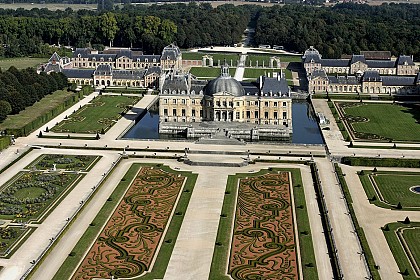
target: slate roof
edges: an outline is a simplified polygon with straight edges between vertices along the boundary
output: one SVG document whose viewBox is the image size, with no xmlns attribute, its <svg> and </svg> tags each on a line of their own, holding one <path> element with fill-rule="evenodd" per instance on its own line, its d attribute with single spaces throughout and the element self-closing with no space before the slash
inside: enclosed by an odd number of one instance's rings
<svg viewBox="0 0 420 280">
<path fill-rule="evenodd" d="M 241 82 L 242 87 L 243 86 L 245 93 L 245 95 L 259 95 L 259 91 L 260 93 L 258 86 L 255 82 Z"/>
<path fill-rule="evenodd" d="M 204 87 L 206 86 L 207 82 L 208 81 L 192 80 L 191 83 L 190 92 L 195 91 L 195 94 L 199 94 L 201 92 L 199 91 L 204 91 Z"/>
<path fill-rule="evenodd" d="M 364 56 L 365 55 L 353 55 L 350 61 L 350 65 L 351 64 L 358 62 L 362 62 L 366 64 L 366 60 Z"/>
<path fill-rule="evenodd" d="M 382 81 L 384 86 L 414 86 L 415 84 L 416 77 L 412 76 L 382 76 Z"/>
<path fill-rule="evenodd" d="M 359 85 L 360 83 L 358 79 L 354 76 L 328 76 L 329 83 L 332 84 L 340 84 L 355 85 Z"/>
<path fill-rule="evenodd" d="M 62 69 L 60 65 L 58 64 L 47 63 L 44 69 L 44 71 L 48 73 L 51 72 L 57 72 L 57 73 L 62 71 Z"/>
<path fill-rule="evenodd" d="M 176 45 L 172 44 L 169 44 L 171 45 L 165 47 L 162 52 L 162 60 L 167 60 L 167 59 L 171 60 L 175 60 L 181 55 L 181 51 L 180 50 Z"/>
<path fill-rule="evenodd" d="M 138 80 L 143 78 L 145 74 L 146 70 L 113 70 L 112 73 L 113 79 L 121 79 Z"/>
<path fill-rule="evenodd" d="M 166 78 L 162 87 L 162 91 L 163 93 L 166 89 L 168 91 L 167 94 L 171 94 L 175 90 L 178 94 L 182 91 L 183 91 L 187 92 L 188 88 L 187 81 L 184 75 L 171 75 Z"/>
<path fill-rule="evenodd" d="M 159 74 L 161 74 L 161 67 L 157 66 L 152 66 L 154 67 L 150 67 L 148 68 L 146 73 L 145 74 L 145 75 L 149 75 L 154 73 Z"/>
<path fill-rule="evenodd" d="M 287 82 L 284 78 L 279 78 L 281 79 L 275 78 L 263 77 L 263 81 L 262 82 L 263 84 L 261 90 L 261 94 L 276 94 L 287 95 L 288 98 L 289 92 L 289 88 Z"/>
<path fill-rule="evenodd" d="M 362 78 L 362 81 L 372 81 L 370 82 L 379 81 L 377 82 L 382 81 L 382 77 L 378 74 L 380 73 L 376 71 L 365 71 Z"/>
<path fill-rule="evenodd" d="M 349 60 L 347 59 L 321 59 L 321 65 L 327 67 L 348 67 L 349 65 Z"/>
<path fill-rule="evenodd" d="M 54 62 L 59 62 L 61 58 L 55 51 L 54 53 L 48 61 L 51 62 L 56 61 Z"/>
<path fill-rule="evenodd" d="M 396 63 L 398 65 L 405 65 L 403 64 L 407 63 L 407 65 L 411 65 L 411 66 L 415 65 L 411 57 L 410 56 L 400 55 L 397 60 Z"/>
<path fill-rule="evenodd" d="M 67 78 L 85 78 L 87 79 L 92 78 L 93 74 L 95 70 L 89 69 L 63 69 L 62 72 Z"/>
<path fill-rule="evenodd" d="M 111 66 L 109 65 L 98 65 L 98 66 L 94 72 L 94 75 L 111 76 L 113 71 Z"/>
<path fill-rule="evenodd" d="M 322 70 L 314 70 L 311 75 L 312 78 L 320 77 L 324 78 L 328 78 L 327 74 L 326 74 L 325 70 L 321 69 Z"/>
<path fill-rule="evenodd" d="M 366 64 L 367 64 L 369 68 L 394 68 L 395 66 L 395 62 L 390 60 L 366 60 Z"/>
</svg>

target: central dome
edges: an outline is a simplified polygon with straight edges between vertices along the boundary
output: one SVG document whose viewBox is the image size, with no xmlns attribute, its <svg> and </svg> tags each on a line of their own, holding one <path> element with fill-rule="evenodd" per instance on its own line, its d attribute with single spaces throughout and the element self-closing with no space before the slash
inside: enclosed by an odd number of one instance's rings
<svg viewBox="0 0 420 280">
<path fill-rule="evenodd" d="M 211 96 L 216 93 L 222 92 L 226 92 L 232 95 L 237 97 L 245 95 L 245 91 L 241 84 L 236 80 L 230 76 L 228 67 L 226 66 L 222 66 L 221 76 L 217 78 L 210 81 L 205 88 L 205 94 Z"/>
</svg>

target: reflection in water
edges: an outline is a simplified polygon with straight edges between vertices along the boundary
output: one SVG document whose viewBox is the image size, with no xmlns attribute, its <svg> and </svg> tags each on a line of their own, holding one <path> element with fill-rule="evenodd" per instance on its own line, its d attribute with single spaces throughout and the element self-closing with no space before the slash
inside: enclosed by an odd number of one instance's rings
<svg viewBox="0 0 420 280">
<path fill-rule="evenodd" d="M 323 144 L 323 140 L 320 133 L 319 127 L 317 123 L 316 118 L 311 106 L 304 100 L 301 101 L 293 100 L 292 110 L 293 116 L 293 130 L 292 143 L 307 144 Z M 135 126 L 132 127 L 122 138 L 139 139 L 176 139 L 176 137 L 164 135 L 159 135 L 158 131 L 159 119 L 158 111 L 153 111 L 151 110 L 144 115 Z"/>
</svg>

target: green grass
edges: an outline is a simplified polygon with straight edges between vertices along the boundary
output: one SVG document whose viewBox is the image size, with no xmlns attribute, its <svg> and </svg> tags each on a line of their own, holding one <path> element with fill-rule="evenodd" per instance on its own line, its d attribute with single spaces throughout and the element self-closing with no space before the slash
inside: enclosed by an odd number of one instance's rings
<svg viewBox="0 0 420 280">
<path fill-rule="evenodd" d="M 13 129 L 18 129 L 30 123 L 38 118 L 42 116 L 61 105 L 67 100 L 77 95 L 73 92 L 70 92 L 66 90 L 60 90 L 46 96 L 37 102 L 33 105 L 27 108 L 16 115 L 9 115 L 5 121 L 0 124 L 0 130 Z"/>
<path fill-rule="evenodd" d="M 420 279 L 415 276 L 415 274 L 411 263 L 416 263 L 418 267 L 420 264 L 420 247 L 418 246 L 418 242 L 420 235 L 420 222 L 412 222 L 409 224 L 404 224 L 399 222 L 397 223 L 390 223 L 383 227 L 383 232 L 393 255 L 396 262 L 404 279 L 405 280 L 411 280 Z M 407 247 L 403 247 L 400 242 L 401 234 L 407 245 Z M 407 249 L 411 252 L 413 257 L 409 260 L 406 253 Z M 400 237 L 396 236 L 398 231 L 400 233 Z M 405 275 L 404 276 L 406 269 L 409 275 Z"/>
<path fill-rule="evenodd" d="M 215 78 L 221 75 L 221 69 L 216 67 L 217 68 L 207 67 L 193 67 L 190 69 L 190 73 L 195 76 L 201 78 Z M 236 71 L 236 68 L 229 68 L 229 72 L 232 77 L 233 77 Z"/>
<path fill-rule="evenodd" d="M 84 255 L 100 232 L 102 227 L 108 220 L 123 194 L 124 195 L 132 180 L 136 175 L 141 166 L 156 166 L 165 171 L 175 173 L 187 177 L 181 196 L 175 209 L 174 213 L 179 212 L 185 213 L 198 175 L 188 172 L 174 171 L 168 167 L 157 164 L 133 164 L 124 176 L 125 180 L 121 180 L 110 197 L 106 202 L 98 214 L 91 223 L 95 225 L 89 227 L 71 252 L 75 252 L 75 256 L 68 256 L 53 278 L 54 280 L 69 279 L 72 273 L 84 256 Z M 184 216 L 185 215 L 174 215 L 171 218 L 166 234 L 163 238 L 165 240 L 174 240 L 171 242 L 163 242 L 157 256 L 156 261 L 151 271 L 145 275 L 134 279 L 150 280 L 163 278 L 179 232 Z"/>
<path fill-rule="evenodd" d="M 273 168 L 272 171 L 280 171 L 291 172 L 292 178 L 294 197 L 294 202 L 295 206 L 304 206 L 295 209 L 294 214 L 296 217 L 298 225 L 298 235 L 300 246 L 301 259 L 304 279 L 318 279 L 318 275 L 317 270 L 308 215 L 306 205 L 303 185 L 299 169 L 293 169 Z M 222 244 L 215 246 L 210 273 L 209 280 L 231 279 L 226 274 L 226 267 L 228 263 L 230 248 L 230 233 L 233 225 L 231 219 L 220 217 L 218 232 L 216 241 Z M 222 213 L 226 213 L 228 217 L 234 217 L 236 196 L 237 183 L 240 178 L 244 178 L 250 176 L 258 176 L 270 172 L 266 170 L 262 170 L 258 172 L 250 174 L 243 173 L 228 177 L 224 200 L 222 208 Z"/>
<path fill-rule="evenodd" d="M 359 116 L 369 119 L 367 122 L 353 122 L 351 125 L 355 131 L 358 138 L 362 138 L 365 134 L 369 140 L 369 135 L 374 134 L 379 136 L 383 140 L 419 142 L 420 138 L 420 126 L 419 122 L 420 118 L 420 107 L 417 105 L 399 105 L 372 103 L 365 103 L 343 109 L 346 116 L 350 115 L 354 117 Z"/>
<path fill-rule="evenodd" d="M 375 176 L 369 171 L 364 170 L 361 175 L 359 171 L 359 177 L 365 190 L 367 196 L 371 203 L 384 208 L 395 209 L 399 202 L 402 206 L 402 210 L 420 210 L 420 194 L 415 194 L 408 189 L 415 185 L 420 185 L 420 173 L 409 173 L 387 172 L 376 172 Z M 374 180 L 378 189 L 373 186 L 369 177 L 370 176 Z M 378 191 L 380 192 L 381 196 L 379 195 Z"/>
<path fill-rule="evenodd" d="M 2 71 L 4 71 L 8 69 L 12 66 L 16 67 L 18 69 L 25 69 L 29 67 L 36 68 L 42 63 L 46 63 L 48 59 L 44 58 L 38 58 L 24 57 L 20 57 L 18 58 L 4 58 L 0 59 L 0 67 Z"/>
<path fill-rule="evenodd" d="M 10 137 L 8 136 L 0 136 L 0 151 L 7 148 L 10 144 Z"/>
<path fill-rule="evenodd" d="M 286 62 L 300 62 L 301 60 L 300 56 L 280 55 L 281 54 L 263 55 L 259 55 L 255 54 L 253 55 L 247 55 L 245 66 L 250 68 L 250 61 L 252 62 L 251 67 L 255 67 L 256 65 L 257 60 L 258 62 L 258 67 L 262 67 L 264 60 L 264 67 L 269 67 L 270 58 L 273 57 L 277 57 L 279 58 L 281 63 Z"/>
<path fill-rule="evenodd" d="M 43 194 L 46 190 L 42 188 L 38 187 L 28 187 L 30 188 L 26 188 L 18 190 L 14 195 L 16 198 L 21 199 L 28 197 L 29 198 L 34 198 L 38 197 Z"/>
<path fill-rule="evenodd" d="M 223 65 L 226 58 L 226 62 L 230 67 L 231 65 L 231 59 L 232 61 L 233 68 L 237 66 L 237 62 L 240 58 L 239 54 L 223 53 L 214 53 L 194 52 L 185 52 L 183 53 L 182 54 L 182 58 L 185 60 L 202 60 L 203 56 L 207 55 L 213 57 L 213 66 L 217 66 Z M 208 59 L 207 61 L 207 65 L 209 63 Z M 219 59 L 220 61 L 220 65 L 219 64 Z"/>
<path fill-rule="evenodd" d="M 102 95 L 96 98 L 89 104 L 84 106 L 76 112 L 69 116 L 69 118 L 61 122 L 50 130 L 54 132 L 77 133 L 96 133 L 108 130 L 121 116 L 121 113 L 127 111 L 127 107 L 133 105 L 139 101 L 139 97 L 117 96 Z"/>
<path fill-rule="evenodd" d="M 278 69 L 266 68 L 245 68 L 244 74 L 244 78 L 251 78 L 255 79 L 261 76 L 265 76 L 270 75 L 270 77 L 274 77 L 272 73 L 280 73 L 280 70 Z M 292 74 L 290 70 L 284 69 L 283 68 L 283 73 L 285 73 L 285 78 L 288 79 L 292 79 Z"/>
</svg>

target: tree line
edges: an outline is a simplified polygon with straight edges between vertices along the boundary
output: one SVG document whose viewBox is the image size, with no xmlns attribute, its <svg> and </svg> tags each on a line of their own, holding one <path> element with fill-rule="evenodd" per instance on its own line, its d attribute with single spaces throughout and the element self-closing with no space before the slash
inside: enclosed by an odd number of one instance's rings
<svg viewBox="0 0 420 280">
<path fill-rule="evenodd" d="M 67 88 L 67 79 L 65 75 L 61 73 L 52 73 L 47 75 L 46 73 L 37 74 L 36 69 L 30 68 L 19 70 L 12 66 L 6 71 L 0 71 L 0 121 L 4 120 L 8 114 L 16 114 L 38 101 L 45 96 L 52 93 L 57 90 Z"/>
<path fill-rule="evenodd" d="M 415 59 L 420 60 L 420 5 L 412 4 L 384 4 L 380 6 L 372 6 L 346 3 L 348 4 L 338 4 L 332 7 L 312 7 L 297 5 L 278 6 L 261 9 L 258 14 L 255 38 L 257 44 L 283 45 L 287 49 L 303 52 L 311 45 L 318 49 L 324 58 L 338 58 L 343 54 L 349 54 L 358 53 L 362 50 L 389 50 L 394 55 L 402 54 L 414 55 Z"/>
<path fill-rule="evenodd" d="M 34 54 L 43 54 L 45 50 L 45 44 L 62 44 L 77 47 L 84 47 L 91 46 L 100 48 L 111 43 L 116 46 L 125 47 L 141 47 L 147 54 L 160 53 L 164 46 L 175 41 L 182 48 L 186 48 L 210 45 L 230 45 L 239 41 L 249 20 L 249 11 L 245 8 L 238 8 L 232 5 L 226 5 L 214 8 L 207 4 L 188 4 L 137 6 L 128 5 L 120 9 L 116 9 L 111 12 L 102 12 L 82 10 L 76 11 L 69 9 L 62 11 L 50 11 L 46 9 L 33 9 L 29 11 L 21 9 L 13 10 L 0 9 L 0 56 L 13 57 Z"/>
</svg>

